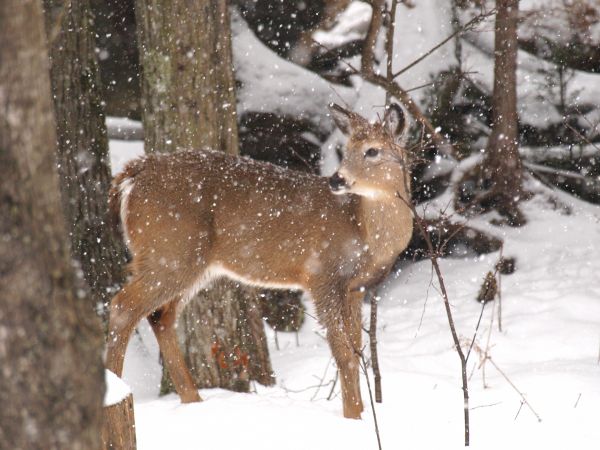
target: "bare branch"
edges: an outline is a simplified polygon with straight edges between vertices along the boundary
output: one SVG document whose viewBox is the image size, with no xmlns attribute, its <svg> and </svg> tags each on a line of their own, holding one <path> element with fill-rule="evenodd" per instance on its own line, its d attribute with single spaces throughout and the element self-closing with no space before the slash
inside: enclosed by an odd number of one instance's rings
<svg viewBox="0 0 600 450">
<path fill-rule="evenodd" d="M 476 27 L 481 22 L 496 13 L 495 8 L 487 12 L 483 12 L 473 18 L 468 22 L 447 37 L 421 56 L 397 72 L 393 74 L 393 79 L 404 73 L 425 59 L 455 37 L 470 31 Z"/>
<path fill-rule="evenodd" d="M 374 63 L 374 54 L 373 50 L 375 47 L 378 35 L 382 25 L 383 13 L 385 4 L 385 0 L 371 0 L 372 14 L 367 34 L 364 42 L 362 51 L 361 68 L 363 73 L 372 72 Z"/>
<path fill-rule="evenodd" d="M 399 84 L 392 80 L 390 80 L 374 71 L 374 50 L 378 35 L 381 28 L 384 8 L 385 0 L 371 0 L 373 11 L 367 35 L 362 50 L 362 58 L 361 69 L 359 72 L 350 65 L 353 70 L 365 80 L 380 87 L 403 103 L 411 115 L 423 125 L 431 136 L 431 138 L 434 143 L 442 153 L 453 154 L 452 147 L 433 126 L 407 92 L 401 88 Z"/>
<path fill-rule="evenodd" d="M 398 0 L 392 0 L 391 6 L 388 17 L 389 23 L 387 28 L 386 39 L 386 53 L 387 57 L 386 66 L 386 78 L 389 80 L 393 80 L 393 69 L 394 41 L 395 27 L 396 15 Z M 386 92 L 386 106 L 390 105 L 391 97 L 390 92 Z"/>
<path fill-rule="evenodd" d="M 565 126 L 575 133 L 582 141 L 587 143 L 587 144 L 592 146 L 595 150 L 600 150 L 600 147 L 593 143 L 590 139 L 583 135 L 566 121 L 563 122 Z"/>
</svg>

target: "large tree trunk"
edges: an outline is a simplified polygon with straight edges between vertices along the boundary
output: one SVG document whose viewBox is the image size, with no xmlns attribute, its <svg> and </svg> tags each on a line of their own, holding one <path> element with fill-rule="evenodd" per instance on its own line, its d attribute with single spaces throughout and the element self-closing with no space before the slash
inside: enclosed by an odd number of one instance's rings
<svg viewBox="0 0 600 450">
<path fill-rule="evenodd" d="M 95 46 L 89 0 L 45 0 L 47 29 L 50 41 L 51 75 L 58 139 L 58 163 L 63 203 L 71 238 L 71 245 L 74 257 L 81 265 L 82 272 L 91 292 L 91 301 L 106 322 L 109 302 L 123 281 L 123 265 L 125 261 L 125 250 L 121 237 L 116 229 L 110 226 L 107 203 L 111 174 L 104 112 L 101 104 L 98 68 L 94 52 Z"/>
<path fill-rule="evenodd" d="M 0 8 L 0 236 L 0 296 L 2 303 L 0 310 L 2 388 L 0 394 L 0 449 L 72 449 L 91 450 L 100 448 L 100 426 L 104 385 L 104 372 L 101 358 L 102 336 L 100 325 L 91 308 L 83 285 L 75 275 L 70 257 L 66 228 L 60 202 L 59 184 L 55 161 L 55 135 L 43 14 L 41 0 L 1 0 Z"/>
<path fill-rule="evenodd" d="M 522 172 L 521 161 L 518 149 L 518 120 L 516 82 L 517 52 L 518 48 L 517 37 L 517 28 L 519 0 L 496 0 L 497 11 L 495 29 L 495 55 L 492 118 L 493 122 L 492 129 L 488 142 L 484 164 L 484 178 L 490 180 L 496 195 L 497 209 L 511 220 L 518 222 L 522 220 L 517 209 L 517 204 L 522 192 Z"/>
<path fill-rule="evenodd" d="M 230 26 L 226 0 L 171 1 L 163 0 L 137 0 L 138 38 L 142 71 L 142 104 L 146 152 L 165 152 L 187 149 L 213 148 L 233 154 L 238 154 L 235 88 L 232 66 Z M 273 382 L 262 321 L 256 303 L 254 290 L 240 288 L 233 282 L 220 281 L 213 289 L 203 292 L 190 302 L 179 321 L 180 342 L 196 383 L 200 387 L 221 387 L 248 392 L 250 378 L 267 385 Z M 162 391 L 169 390 L 168 383 L 164 382 Z"/>
</svg>

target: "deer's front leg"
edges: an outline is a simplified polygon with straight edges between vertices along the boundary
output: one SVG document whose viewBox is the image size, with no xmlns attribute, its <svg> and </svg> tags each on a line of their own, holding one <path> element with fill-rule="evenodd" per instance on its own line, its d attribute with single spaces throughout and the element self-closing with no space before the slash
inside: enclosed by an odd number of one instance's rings
<svg viewBox="0 0 600 450">
<path fill-rule="evenodd" d="M 354 295 L 348 295 L 340 304 L 340 315 L 327 323 L 327 338 L 339 371 L 342 393 L 344 418 L 360 419 L 363 408 L 360 390 L 359 373 L 360 363 L 359 354 L 361 350 L 361 314 L 362 296 Z"/>
<path fill-rule="evenodd" d="M 353 368 L 348 375 L 351 379 L 350 385 L 353 390 L 359 412 L 359 416 L 364 409 L 360 389 L 360 354 L 362 350 L 362 306 L 364 298 L 364 294 L 359 291 L 349 292 L 344 303 L 345 310 L 344 313 L 345 325 L 355 358 L 355 364 L 352 365 Z"/>
</svg>

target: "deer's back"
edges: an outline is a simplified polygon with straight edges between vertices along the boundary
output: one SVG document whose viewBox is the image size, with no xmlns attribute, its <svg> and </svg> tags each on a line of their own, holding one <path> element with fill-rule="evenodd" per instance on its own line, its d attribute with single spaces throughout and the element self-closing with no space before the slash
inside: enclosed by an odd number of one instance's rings
<svg viewBox="0 0 600 450">
<path fill-rule="evenodd" d="M 246 281 L 259 284 L 303 285 L 323 271 L 346 271 L 350 277 L 357 267 L 361 246 L 353 211 L 357 208 L 351 196 L 335 196 L 330 191 L 326 179 L 316 176 L 287 170 L 274 165 L 231 156 L 219 152 L 204 151 L 150 156 L 134 162 L 126 169 L 135 174 L 132 178 L 132 187 L 127 200 L 128 215 L 125 219 L 133 255 L 143 253 L 143 258 L 166 261 L 169 267 L 188 265 L 201 267 L 210 263 L 211 269 L 238 274 Z"/>
</svg>

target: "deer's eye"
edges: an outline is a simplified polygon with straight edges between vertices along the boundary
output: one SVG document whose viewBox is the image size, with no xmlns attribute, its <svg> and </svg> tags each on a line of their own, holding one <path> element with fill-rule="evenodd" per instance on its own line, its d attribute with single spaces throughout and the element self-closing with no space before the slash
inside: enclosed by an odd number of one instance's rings
<svg viewBox="0 0 600 450">
<path fill-rule="evenodd" d="M 370 148 L 368 149 L 367 149 L 364 155 L 367 158 L 373 158 L 378 156 L 379 154 L 379 149 L 374 148 Z"/>
</svg>

